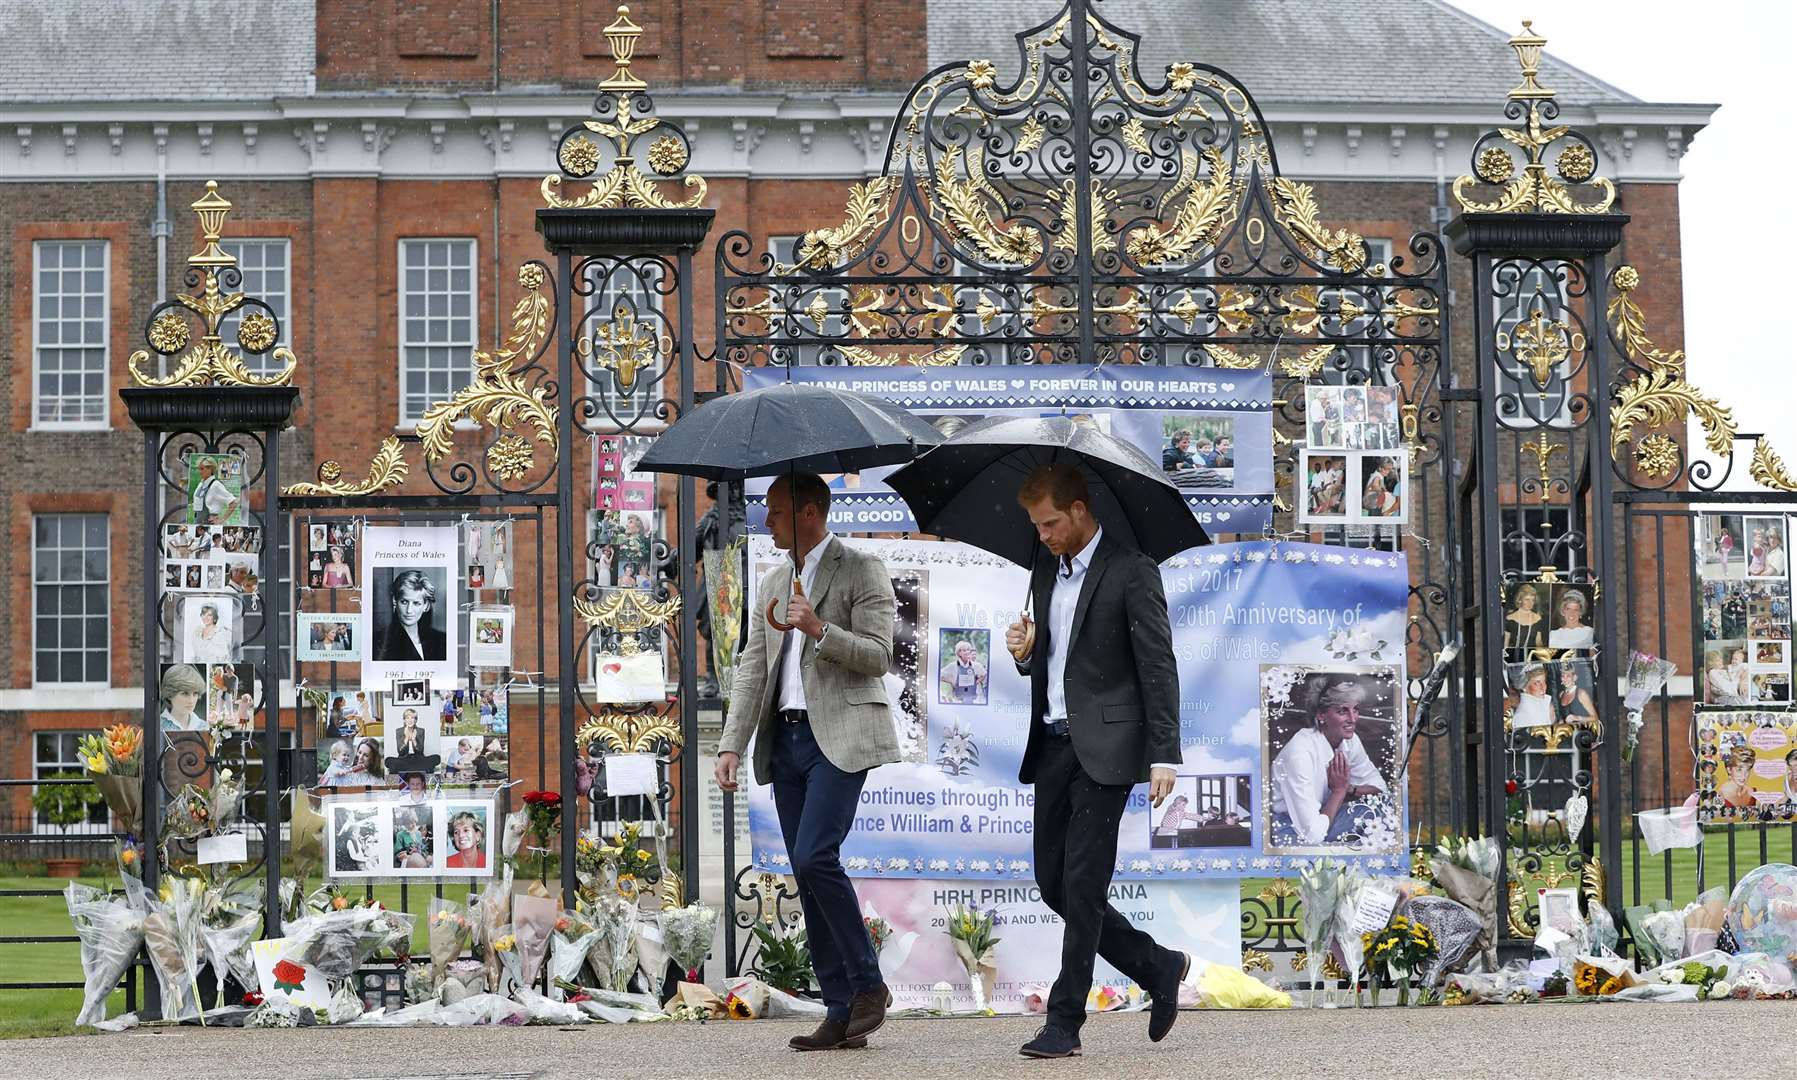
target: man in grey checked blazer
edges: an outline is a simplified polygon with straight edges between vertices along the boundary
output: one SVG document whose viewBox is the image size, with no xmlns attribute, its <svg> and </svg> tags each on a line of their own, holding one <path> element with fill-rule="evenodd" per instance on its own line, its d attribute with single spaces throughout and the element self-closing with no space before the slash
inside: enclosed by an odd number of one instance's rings
<svg viewBox="0 0 1797 1080">
<path fill-rule="evenodd" d="M 869 769 L 898 760 L 898 748 L 883 680 L 891 661 L 896 600 L 888 571 L 880 560 L 853 550 L 827 532 L 829 487 L 812 473 L 778 479 L 768 493 L 768 528 L 778 548 L 799 553 L 801 568 L 796 589 L 790 558 L 764 576 L 759 584 L 763 615 L 751 620 L 751 630 L 737 664 L 714 776 L 722 789 L 734 792 L 742 753 L 754 735 L 754 774 L 759 783 L 772 783 L 783 836 L 797 884 L 815 970 L 828 1013 L 816 1031 L 788 1041 L 795 1051 L 864 1047 L 867 1035 L 882 1024 L 891 999 L 861 917 L 857 896 L 839 858 Z"/>
</svg>

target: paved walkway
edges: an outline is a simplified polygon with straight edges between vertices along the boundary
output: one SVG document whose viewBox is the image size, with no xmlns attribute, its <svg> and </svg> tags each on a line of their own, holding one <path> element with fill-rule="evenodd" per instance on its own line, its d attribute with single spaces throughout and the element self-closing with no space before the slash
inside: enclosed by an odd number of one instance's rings
<svg viewBox="0 0 1797 1080">
<path fill-rule="evenodd" d="M 1015 1052 L 1037 1027 L 1034 1018 L 891 1021 L 866 1050 L 797 1054 L 784 1049 L 785 1040 L 808 1026 L 770 1021 L 678 1026 L 672 1024 L 538 1028 L 320 1029 L 261 1031 L 183 1029 L 0 1043 L 0 1077 L 67 1080 L 89 1077 L 189 1080 L 198 1077 L 306 1080 L 558 1077 L 633 1080 L 661 1078 L 873 1077 L 885 1080 L 989 1078 L 1340 1077 L 1367 1080 L 1384 1077 L 1597 1078 L 1709 1078 L 1724 1061 L 1729 1080 L 1790 1075 L 1797 1052 L 1797 1002 L 1717 1002 L 1683 1005 L 1617 1003 L 1403 1009 L 1184 1013 L 1169 1039 L 1158 1045 L 1146 1041 L 1146 1014 L 1095 1016 L 1084 1031 L 1085 1057 L 1064 1061 L 1029 1061 Z"/>
</svg>

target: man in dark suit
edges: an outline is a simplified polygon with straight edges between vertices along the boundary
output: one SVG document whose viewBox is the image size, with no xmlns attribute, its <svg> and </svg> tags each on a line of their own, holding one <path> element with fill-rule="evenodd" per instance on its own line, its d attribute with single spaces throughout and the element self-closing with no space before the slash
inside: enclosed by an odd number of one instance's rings
<svg viewBox="0 0 1797 1080">
<path fill-rule="evenodd" d="M 1026 618 L 1010 626 L 1006 641 L 1020 672 L 1031 679 L 1031 725 L 1019 780 L 1035 784 L 1034 847 L 1037 880 L 1044 902 L 1064 919 L 1062 966 L 1047 1003 L 1047 1025 L 1020 1051 L 1027 1057 L 1064 1057 L 1077 1053 L 1096 953 L 1152 994 L 1150 1039 L 1162 1040 L 1177 1017 L 1178 986 L 1191 967 L 1188 955 L 1162 947 L 1108 904 L 1107 892 L 1116 858 L 1118 825 L 1134 785 L 1148 780 L 1156 808 L 1170 795 L 1181 754 L 1178 718 L 1178 683 L 1162 582 L 1155 560 L 1106 536 L 1091 514 L 1087 481 L 1077 465 L 1041 465 L 1027 476 L 1017 495 L 1053 559 L 1038 562 L 1031 584 L 1034 611 L 1044 618 L 1040 629 Z"/>
<path fill-rule="evenodd" d="M 396 574 L 389 590 L 390 616 L 378 659 L 384 661 L 419 662 L 445 660 L 447 652 L 445 632 L 432 627 L 430 620 L 436 597 L 436 588 L 427 576 L 414 568 Z"/>
</svg>

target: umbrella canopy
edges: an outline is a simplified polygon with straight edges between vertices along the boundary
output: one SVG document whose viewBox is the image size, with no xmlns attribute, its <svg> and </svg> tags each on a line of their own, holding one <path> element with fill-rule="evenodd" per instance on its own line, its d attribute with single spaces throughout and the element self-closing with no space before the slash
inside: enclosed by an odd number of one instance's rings
<svg viewBox="0 0 1797 1080">
<path fill-rule="evenodd" d="M 781 383 L 759 389 L 721 396 L 698 406 L 667 429 L 650 448 L 636 468 L 730 481 L 791 472 L 840 473 L 908 461 L 940 441 L 941 433 L 902 407 L 883 400 L 824 385 L 805 383 Z"/>
<path fill-rule="evenodd" d="M 1034 527 L 1015 497 L 1024 478 L 1037 464 L 1076 462 L 1088 476 L 1092 512 L 1107 534 L 1160 560 L 1211 541 L 1176 488 L 1153 460 L 1133 445 L 1108 435 L 1082 418 L 1064 417 L 992 418 L 967 427 L 922 457 L 887 477 L 887 483 L 905 499 L 922 531 L 969 543 L 1021 565 L 1030 566 L 1040 546 Z"/>
</svg>

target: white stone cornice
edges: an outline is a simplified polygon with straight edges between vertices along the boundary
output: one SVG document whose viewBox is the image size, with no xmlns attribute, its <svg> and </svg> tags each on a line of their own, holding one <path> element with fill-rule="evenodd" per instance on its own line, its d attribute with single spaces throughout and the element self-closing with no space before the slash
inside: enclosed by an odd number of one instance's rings
<svg viewBox="0 0 1797 1080">
<path fill-rule="evenodd" d="M 506 92 L 462 95 L 343 94 L 233 103 L 14 105 L 0 104 L 0 120 L 15 134 L 27 127 L 39 138 L 0 141 L 0 182 L 147 178 L 155 175 L 159 147 L 172 177 L 245 175 L 268 179 L 343 176 L 440 178 L 540 177 L 552 169 L 554 144 L 567 126 L 590 114 L 591 98 L 584 94 Z M 903 98 L 893 94 L 798 95 L 663 92 L 657 99 L 657 114 L 686 128 L 693 145 L 692 172 L 708 177 L 863 178 L 885 167 L 887 131 Z M 1280 102 L 1262 106 L 1276 148 L 1292 175 L 1306 178 L 1434 182 L 1438 173 L 1466 173 L 1474 140 L 1503 121 L 1496 107 Z M 1600 110 L 1568 107 L 1560 117 L 1589 135 L 1604 151 L 1603 173 L 1620 182 L 1677 182 L 1682 154 L 1709 117 L 1710 106 L 1607 105 Z M 64 154 L 29 153 L 48 133 L 62 134 Z M 541 124 L 542 137 L 516 138 L 525 124 Z"/>
</svg>

